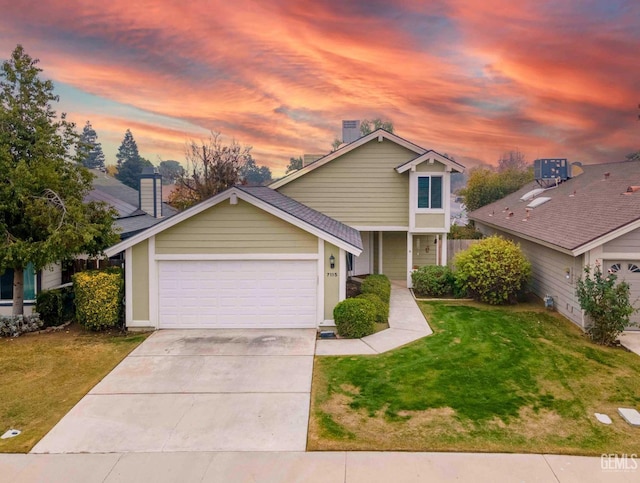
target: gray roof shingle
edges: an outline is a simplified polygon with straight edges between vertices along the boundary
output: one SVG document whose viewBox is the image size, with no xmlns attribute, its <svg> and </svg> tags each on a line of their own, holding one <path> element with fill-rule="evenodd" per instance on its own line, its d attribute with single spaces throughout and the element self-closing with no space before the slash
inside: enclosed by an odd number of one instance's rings
<svg viewBox="0 0 640 483">
<path fill-rule="evenodd" d="M 262 187 L 236 186 L 236 188 L 280 210 L 329 234 L 347 243 L 360 249 L 363 248 L 361 237 L 359 232 L 353 228 L 286 196 L 275 190 L 268 187 Z"/>
<path fill-rule="evenodd" d="M 640 186 L 640 162 L 621 162 L 583 166 L 583 173 L 539 195 L 551 198 L 549 201 L 531 210 L 527 219 L 526 207 L 529 202 L 518 201 L 524 194 L 540 186 L 534 181 L 518 191 L 498 201 L 470 213 L 469 218 L 564 249 L 573 251 L 588 243 L 630 223 L 640 219 L 640 191 L 629 194 L 624 194 L 629 186 Z"/>
</svg>

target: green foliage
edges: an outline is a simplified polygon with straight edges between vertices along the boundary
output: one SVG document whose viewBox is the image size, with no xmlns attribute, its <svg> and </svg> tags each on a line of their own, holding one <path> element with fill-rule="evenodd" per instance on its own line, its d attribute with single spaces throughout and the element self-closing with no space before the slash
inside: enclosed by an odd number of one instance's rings
<svg viewBox="0 0 640 483">
<path fill-rule="evenodd" d="M 175 182 L 178 178 L 184 174 L 184 169 L 181 164 L 177 161 L 173 160 L 167 160 L 165 161 L 161 161 L 158 168 L 158 172 L 162 175 L 162 179 L 164 184 L 171 184 Z"/>
<path fill-rule="evenodd" d="M 377 295 L 381 300 L 387 304 L 390 303 L 391 284 L 387 276 L 382 274 L 373 274 L 366 277 L 361 286 L 361 293 L 372 293 Z"/>
<path fill-rule="evenodd" d="M 361 298 L 350 298 L 338 303 L 334 309 L 333 314 L 337 330 L 340 336 L 348 338 L 360 338 L 371 334 L 375 332 L 376 308 L 373 302 L 369 300 Z"/>
<path fill-rule="evenodd" d="M 427 265 L 420 268 L 412 273 L 412 280 L 413 288 L 417 295 L 424 296 L 433 296 L 437 297 L 453 293 L 455 279 L 453 273 L 447 266 Z"/>
<path fill-rule="evenodd" d="M 39 315 L 44 324 L 44 327 L 57 326 L 61 325 L 66 322 L 72 320 L 74 313 L 74 295 L 71 287 L 59 289 L 42 291 L 37 294 L 36 301 L 35 310 Z"/>
<path fill-rule="evenodd" d="M 296 171 L 302 168 L 304 164 L 304 161 L 302 156 L 298 156 L 300 157 L 291 157 L 288 166 L 287 166 L 285 174 Z"/>
<path fill-rule="evenodd" d="M 636 311 L 630 302 L 630 285 L 624 281 L 617 283 L 617 275 L 611 274 L 603 275 L 599 265 L 596 266 L 592 273 L 590 266 L 585 268 L 585 277 L 578 280 L 576 291 L 581 307 L 592 321 L 587 329 L 587 333 L 594 342 L 603 345 L 611 345 L 624 329 L 630 325 L 629 317 Z"/>
<path fill-rule="evenodd" d="M 121 270 L 113 268 L 105 271 L 87 271 L 78 273 L 73 276 L 76 308 L 76 320 L 90 330 L 100 330 L 111 327 L 119 326 L 121 316 L 123 283 Z"/>
<path fill-rule="evenodd" d="M 376 322 L 383 323 L 387 322 L 389 317 L 389 304 L 382 301 L 380 297 L 376 294 L 372 293 L 364 293 L 357 296 L 356 298 L 359 298 L 371 301 L 374 304 L 376 312 Z"/>
<path fill-rule="evenodd" d="M 480 241 L 464 251 L 457 254 L 454 260 L 456 283 L 462 292 L 467 293 L 477 300 L 495 305 L 515 302 L 516 297 L 524 288 L 529 278 L 531 271 L 531 265 L 522 252 L 519 246 L 511 241 L 499 237 L 493 236 Z"/>
<path fill-rule="evenodd" d="M 527 169 L 523 171 L 515 169 L 507 169 L 503 171 L 495 171 L 491 169 L 483 168 L 474 168 L 470 172 L 466 187 L 459 192 L 463 197 L 467 210 L 472 211 L 498 200 L 511 193 L 515 192 L 527 183 L 533 180 L 533 169 Z"/>
<path fill-rule="evenodd" d="M 153 167 L 152 163 L 139 155 L 137 144 L 131 132 L 128 128 L 116 155 L 118 170 L 116 178 L 124 184 L 134 189 L 139 190 L 139 183 L 140 175 L 145 167 Z"/>
<path fill-rule="evenodd" d="M 114 212 L 101 203 L 84 203 L 83 199 L 92 188 L 92 175 L 78 162 L 78 137 L 73 124 L 67 121 L 63 113 L 59 118 L 51 105 L 58 100 L 50 80 L 43 81 L 39 77 L 41 70 L 37 66 L 38 61 L 30 57 L 21 46 L 17 46 L 9 60 L 3 62 L 0 74 L 0 239 L 0 272 L 12 267 L 17 287 L 14 291 L 13 314 L 23 313 L 23 287 L 20 283 L 24 267 L 31 263 L 37 271 L 49 264 L 84 252 L 94 255 L 119 240 L 112 228 Z"/>
<path fill-rule="evenodd" d="M 89 120 L 87 121 L 80 136 L 78 147 L 78 154 L 80 161 L 86 168 L 95 169 L 105 169 L 105 157 L 100 143 L 96 141 L 98 137 Z"/>
<path fill-rule="evenodd" d="M 464 226 L 456 225 L 452 225 L 450 229 L 449 236 L 450 239 L 483 239 L 483 234 L 477 230 L 473 224 L 469 223 Z"/>
<path fill-rule="evenodd" d="M 261 186 L 269 184 L 272 179 L 272 174 L 270 168 L 266 166 L 258 166 L 250 156 L 244 165 L 241 169 L 240 172 L 241 179 L 244 184 L 251 186 Z"/>
</svg>

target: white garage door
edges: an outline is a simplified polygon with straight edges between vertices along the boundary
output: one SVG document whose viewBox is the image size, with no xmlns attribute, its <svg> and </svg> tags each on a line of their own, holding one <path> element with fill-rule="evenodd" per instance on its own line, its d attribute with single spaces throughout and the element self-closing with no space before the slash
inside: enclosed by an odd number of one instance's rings
<svg viewBox="0 0 640 483">
<path fill-rule="evenodd" d="M 249 261 L 226 260 L 222 261 L 159 261 L 159 328 L 307 328 L 316 327 L 317 282 L 317 262 L 313 260 L 253 260 Z"/>
<path fill-rule="evenodd" d="M 611 273 L 615 273 L 620 281 L 625 280 L 630 286 L 630 301 L 636 308 L 640 308 L 640 261 L 608 261 L 604 264 L 606 270 Z M 635 322 L 636 324 L 640 324 L 640 312 L 635 312 L 630 318 L 631 322 Z M 628 327 L 632 330 L 638 330 L 638 325 Z"/>
</svg>

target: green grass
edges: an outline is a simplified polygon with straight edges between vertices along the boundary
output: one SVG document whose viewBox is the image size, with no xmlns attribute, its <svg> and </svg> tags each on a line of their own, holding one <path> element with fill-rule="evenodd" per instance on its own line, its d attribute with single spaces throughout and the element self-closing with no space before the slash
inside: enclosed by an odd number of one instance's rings
<svg viewBox="0 0 640 483">
<path fill-rule="evenodd" d="M 52 333 L 24 335 L 18 338 L 0 338 L 0 434 L 9 429 L 18 429 L 23 432 L 15 438 L 0 440 L 0 452 L 28 452 L 80 399 L 128 354 L 146 338 L 147 334 L 117 335 L 106 333 L 90 333 L 72 325 L 68 330 Z"/>
<path fill-rule="evenodd" d="M 596 346 L 584 338 L 579 329 L 563 318 L 532 305 L 498 308 L 471 303 L 438 301 L 420 304 L 434 331 L 433 335 L 405 347 L 377 356 L 317 357 L 314 371 L 313 402 L 309 449 L 500 451 L 509 452 L 546 452 L 575 454 L 634 453 L 640 445 L 640 429 L 633 428 L 616 415 L 618 406 L 640 407 L 640 357 L 620 349 Z M 613 418 L 614 424 L 606 427 L 594 419 L 593 412 L 605 412 Z"/>
</svg>

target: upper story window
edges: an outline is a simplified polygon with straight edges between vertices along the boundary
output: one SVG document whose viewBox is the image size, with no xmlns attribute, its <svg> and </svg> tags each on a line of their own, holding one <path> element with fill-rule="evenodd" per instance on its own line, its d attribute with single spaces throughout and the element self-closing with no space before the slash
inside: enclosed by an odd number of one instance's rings
<svg viewBox="0 0 640 483">
<path fill-rule="evenodd" d="M 417 181 L 417 209 L 443 209 L 443 176 L 418 176 Z"/>
<path fill-rule="evenodd" d="M 13 269 L 8 269 L 0 275 L 0 300 L 4 301 L 13 299 L 13 276 L 14 272 Z M 24 270 L 24 301 L 30 301 L 35 300 L 36 275 L 31 264 Z"/>
</svg>

